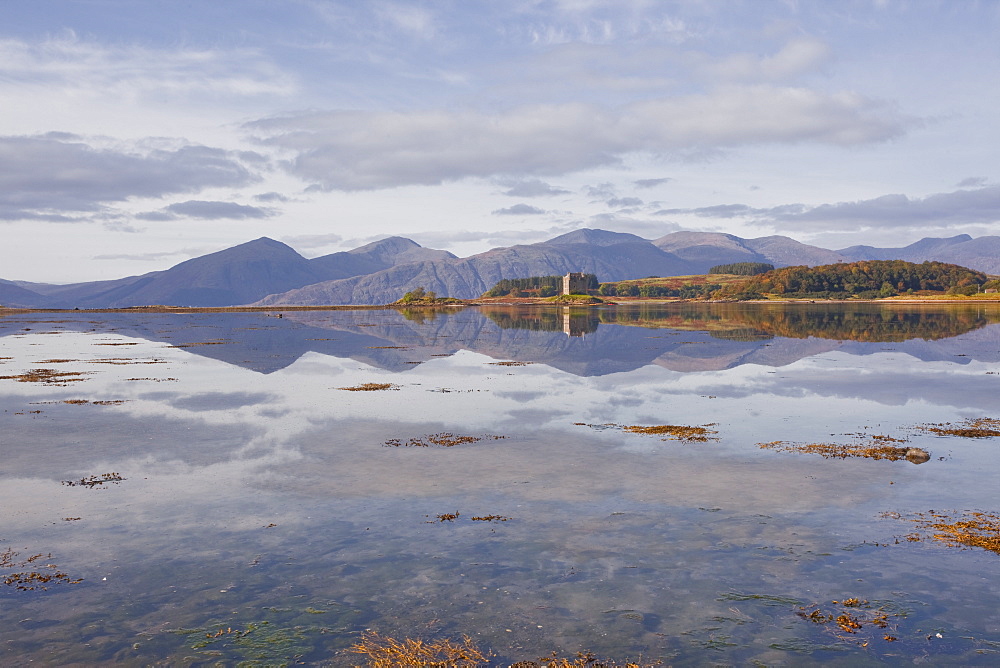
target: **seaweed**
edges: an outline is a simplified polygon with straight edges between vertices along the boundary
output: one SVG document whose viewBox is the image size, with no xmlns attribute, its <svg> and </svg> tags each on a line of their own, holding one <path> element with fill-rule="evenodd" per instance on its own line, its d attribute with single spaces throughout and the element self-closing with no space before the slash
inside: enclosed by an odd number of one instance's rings
<svg viewBox="0 0 1000 668">
<path fill-rule="evenodd" d="M 702 442 L 717 441 L 720 439 L 710 436 L 719 432 L 708 428 L 716 426 L 716 422 L 698 426 L 676 425 L 657 425 L 651 426 L 629 425 L 622 425 L 613 423 L 597 424 L 573 423 L 580 426 L 587 426 L 596 430 L 613 429 L 620 429 L 626 432 L 647 435 L 664 435 L 668 437 L 661 440 L 678 440 L 686 442 Z"/>
<path fill-rule="evenodd" d="M 27 567 L 28 570 L 14 572 L 0 573 L 4 585 L 22 591 L 47 590 L 47 585 L 56 584 L 77 584 L 83 581 L 82 578 L 74 579 L 66 573 L 58 569 L 57 565 L 50 563 L 39 563 L 51 559 L 52 555 L 39 553 L 23 559 L 18 559 L 19 553 L 10 548 L 0 552 L 0 569 L 22 569 Z"/>
<path fill-rule="evenodd" d="M 397 639 L 387 636 L 382 636 L 376 631 L 365 631 L 362 635 L 361 640 L 350 647 L 349 651 L 367 656 L 372 668 L 424 667 L 439 666 L 453 668 L 469 668 L 488 664 L 491 655 L 478 649 L 469 636 L 462 636 L 461 642 L 444 639 L 428 641 L 411 638 Z"/>
<path fill-rule="evenodd" d="M 64 386 L 70 382 L 75 382 L 87 380 L 84 376 L 88 375 L 88 372 L 58 372 L 53 369 L 43 368 L 35 368 L 21 374 L 15 375 L 0 376 L 0 380 L 14 380 L 18 382 L 34 382 L 57 386 Z"/>
<path fill-rule="evenodd" d="M 356 386 L 342 387 L 336 389 L 350 391 L 371 391 L 394 390 L 399 390 L 400 386 L 389 383 L 378 383 L 371 382 L 365 383 Z"/>
<path fill-rule="evenodd" d="M 117 484 L 126 479 L 116 472 L 110 472 L 99 475 L 94 475 L 83 478 L 78 481 L 62 481 L 63 485 L 72 487 L 79 486 L 83 486 L 91 488 L 109 483 Z"/>
<path fill-rule="evenodd" d="M 932 510 L 925 513 L 916 513 L 909 517 L 893 512 L 882 513 L 881 517 L 913 522 L 925 533 L 911 533 L 904 537 L 909 542 L 920 542 L 928 539 L 940 541 L 950 546 L 965 548 L 978 547 L 1000 555 L 1000 515 L 981 511 L 964 511 L 960 513 L 948 514 Z"/>
<path fill-rule="evenodd" d="M 309 635 L 321 631 L 316 627 L 298 625 L 289 627 L 273 625 L 267 620 L 244 623 L 241 628 L 228 624 L 195 629 L 178 629 L 171 631 L 176 634 L 189 636 L 188 644 L 192 650 L 209 650 L 208 654 L 217 659 L 224 653 L 237 660 L 232 665 L 246 666 L 284 666 L 301 663 L 300 659 L 315 650 Z"/>
<path fill-rule="evenodd" d="M 817 454 L 827 459 L 868 458 L 866 459 L 895 461 L 906 460 L 917 465 L 930 460 L 930 455 L 927 451 L 920 448 L 912 448 L 879 444 L 879 438 L 898 440 L 880 436 L 874 439 L 876 444 L 796 443 L 781 441 L 775 441 L 757 444 L 760 449 L 770 449 L 782 452 L 791 452 L 811 454 Z"/>
<path fill-rule="evenodd" d="M 1000 436 L 1000 418 L 983 417 L 968 419 L 956 426 L 952 426 L 952 423 L 930 423 L 916 426 L 915 429 L 943 436 L 955 436 L 965 438 L 988 438 Z"/>
<path fill-rule="evenodd" d="M 831 606 L 815 605 L 800 607 L 796 614 L 802 618 L 825 629 L 840 640 L 855 643 L 865 647 L 878 637 L 887 642 L 893 642 L 898 639 L 889 632 L 895 630 L 894 619 L 905 617 L 906 613 L 888 605 L 875 605 L 867 600 L 851 597 L 839 601 L 835 600 L 831 601 Z"/>
<path fill-rule="evenodd" d="M 396 438 L 389 439 L 383 443 L 385 447 L 429 447 L 432 445 L 437 445 L 443 447 L 453 447 L 457 445 L 473 443 L 485 440 L 500 440 L 507 437 L 500 435 L 484 435 L 478 436 L 462 435 L 458 435 L 447 432 L 444 432 L 420 437 L 413 437 L 404 442 L 402 439 Z"/>
</svg>

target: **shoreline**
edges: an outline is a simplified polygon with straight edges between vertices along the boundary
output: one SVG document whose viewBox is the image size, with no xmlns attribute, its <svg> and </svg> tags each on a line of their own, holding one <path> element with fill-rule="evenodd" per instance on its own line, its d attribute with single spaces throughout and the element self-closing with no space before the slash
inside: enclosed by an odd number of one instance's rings
<svg viewBox="0 0 1000 668">
<path fill-rule="evenodd" d="M 521 306 L 544 306 L 584 308 L 638 305 L 701 304 L 873 304 L 893 305 L 964 304 L 1000 304 L 1000 297 L 980 298 L 972 297 L 956 298 L 948 296 L 939 298 L 929 297 L 909 298 L 816 300 L 802 299 L 771 299 L 736 301 L 678 299 L 630 299 L 594 304 L 577 304 L 555 303 L 544 300 L 527 298 L 514 300 L 464 300 L 459 303 L 437 305 L 427 304 L 341 305 L 315 305 L 188 307 L 159 305 L 112 308 L 60 308 L 0 307 L 0 316 L 24 313 L 193 313 L 288 312 L 360 310 L 442 309 L 487 306 L 516 307 Z"/>
</svg>

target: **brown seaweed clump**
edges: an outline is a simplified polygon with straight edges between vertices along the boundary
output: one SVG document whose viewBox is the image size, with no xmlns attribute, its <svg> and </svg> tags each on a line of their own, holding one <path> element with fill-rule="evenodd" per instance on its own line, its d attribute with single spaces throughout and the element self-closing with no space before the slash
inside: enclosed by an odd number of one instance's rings
<svg viewBox="0 0 1000 668">
<path fill-rule="evenodd" d="M 99 475 L 95 475 L 86 477 L 78 481 L 62 481 L 62 484 L 70 487 L 81 486 L 92 488 L 109 483 L 117 484 L 126 479 L 116 472 L 110 472 Z"/>
<path fill-rule="evenodd" d="M 966 438 L 987 438 L 1000 436 L 1000 418 L 985 418 L 968 419 L 955 426 L 950 423 L 931 423 L 917 426 L 916 429 L 944 436 L 954 436 Z"/>
<path fill-rule="evenodd" d="M 36 368 L 28 371 L 22 374 L 14 375 L 0 376 L 0 380 L 14 380 L 18 382 L 34 382 L 57 386 L 64 386 L 70 382 L 83 381 L 87 379 L 83 376 L 88 375 L 84 372 L 58 372 L 54 369 L 42 368 Z"/>
<path fill-rule="evenodd" d="M 857 642 L 865 646 L 876 636 L 881 636 L 884 641 L 893 642 L 899 639 L 887 632 L 895 629 L 891 618 L 905 616 L 899 611 L 889 611 L 883 606 L 876 606 L 865 600 L 852 597 L 841 601 L 833 600 L 831 603 L 833 607 L 814 605 L 800 608 L 797 615 L 815 624 L 824 626 L 839 639 Z"/>
<path fill-rule="evenodd" d="M 920 448 L 914 448 L 895 446 L 877 444 L 796 443 L 780 441 L 756 444 L 762 449 L 771 449 L 781 452 L 789 452 L 817 454 L 825 458 L 862 458 L 893 461 L 906 460 L 918 465 L 930 460 L 930 453 Z"/>
<path fill-rule="evenodd" d="M 905 517 L 897 513 L 883 513 L 882 517 L 913 522 L 925 533 L 915 533 L 907 535 L 906 539 L 912 543 L 928 539 L 939 540 L 948 545 L 960 547 L 976 547 L 1000 554 L 1000 515 L 978 511 L 965 511 L 955 516 L 934 511 L 925 513 L 917 513 L 910 517 Z"/>
<path fill-rule="evenodd" d="M 336 388 L 339 389 L 349 391 L 371 391 L 394 390 L 399 390 L 400 386 L 389 383 L 378 383 L 371 382 L 365 383 L 356 386 Z"/>
<path fill-rule="evenodd" d="M 23 559 L 18 559 L 19 553 L 10 548 L 0 552 L 0 569 L 27 569 L 23 571 L 0 573 L 4 585 L 8 586 L 20 591 L 47 590 L 47 585 L 56 583 L 75 584 L 82 582 L 82 579 L 73 579 L 67 574 L 59 570 L 55 564 L 45 563 L 53 555 L 39 553 Z"/>
<path fill-rule="evenodd" d="M 385 441 L 384 445 L 387 447 L 429 447 L 432 445 L 437 445 L 443 447 L 453 447 L 457 445 L 479 442 L 485 440 L 500 440 L 507 437 L 500 435 L 484 435 L 478 436 L 462 435 L 458 435 L 447 432 L 444 432 L 420 437 L 413 437 L 404 442 L 402 439 L 395 438 Z"/>
<path fill-rule="evenodd" d="M 488 664 L 491 654 L 485 654 L 475 646 L 470 636 L 462 636 L 461 642 L 444 639 L 431 641 L 409 638 L 400 640 L 387 636 L 383 636 L 375 631 L 365 631 L 362 635 L 361 640 L 350 647 L 349 651 L 367 656 L 371 668 L 395 668 L 406 667 L 421 668 L 431 666 L 462 668 L 471 668 Z"/>
<path fill-rule="evenodd" d="M 367 656 L 371 668 L 475 668 L 488 665 L 493 654 L 478 649 L 469 636 L 463 635 L 461 641 L 442 639 L 431 641 L 409 638 L 398 640 L 370 630 L 363 633 L 360 641 L 350 647 L 349 651 Z M 653 665 L 630 662 L 621 663 L 598 659 L 592 652 L 578 652 L 574 658 L 560 657 L 557 651 L 535 660 L 524 660 L 511 664 L 511 668 L 641 668 Z"/>
<path fill-rule="evenodd" d="M 700 442 L 717 441 L 720 439 L 710 436 L 719 432 L 708 428 L 716 426 L 716 422 L 698 426 L 676 425 L 656 425 L 652 426 L 622 425 L 613 423 L 593 424 L 579 422 L 574 424 L 580 426 L 586 426 L 596 430 L 619 429 L 631 433 L 650 435 L 665 435 L 671 440 L 679 440 L 687 442 Z"/>
<path fill-rule="evenodd" d="M 715 441 L 719 440 L 708 435 L 719 433 L 707 428 L 716 425 L 712 423 L 701 426 L 671 425 L 639 426 L 634 425 L 621 427 L 625 432 L 654 435 L 665 435 L 674 440 L 679 440 L 691 442 L 700 442 Z"/>
</svg>

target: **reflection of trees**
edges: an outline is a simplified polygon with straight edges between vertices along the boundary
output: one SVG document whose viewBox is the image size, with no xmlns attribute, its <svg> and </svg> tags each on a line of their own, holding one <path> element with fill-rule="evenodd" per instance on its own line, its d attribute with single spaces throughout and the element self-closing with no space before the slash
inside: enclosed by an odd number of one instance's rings
<svg viewBox="0 0 1000 668">
<path fill-rule="evenodd" d="M 521 329 L 537 331 L 561 331 L 575 336 L 596 331 L 600 322 L 597 313 L 589 309 L 577 309 L 561 307 L 554 308 L 480 307 L 481 311 L 502 329 Z"/>
<path fill-rule="evenodd" d="M 892 342 L 917 338 L 932 340 L 954 337 L 1000 320 L 1000 310 L 979 305 L 946 305 L 820 304 L 645 304 L 630 306 L 621 305 L 613 309 L 573 309 L 566 321 L 564 309 L 540 307 L 525 308 L 511 307 L 483 308 L 483 312 L 500 327 L 544 331 L 567 331 L 567 322 L 575 334 L 594 332 L 599 323 L 708 332 L 715 338 L 738 341 L 755 341 L 777 336 L 791 338 L 819 338 L 868 342 Z"/>
<path fill-rule="evenodd" d="M 751 311 L 741 314 L 744 325 L 780 336 L 790 338 L 805 338 L 810 337 L 867 342 L 897 342 L 915 338 L 934 340 L 954 337 L 979 328 L 996 321 L 996 317 L 988 319 L 975 310 L 905 311 L 894 309 L 868 310 L 854 310 L 850 306 L 836 309 L 824 308 L 807 308 Z"/>
</svg>

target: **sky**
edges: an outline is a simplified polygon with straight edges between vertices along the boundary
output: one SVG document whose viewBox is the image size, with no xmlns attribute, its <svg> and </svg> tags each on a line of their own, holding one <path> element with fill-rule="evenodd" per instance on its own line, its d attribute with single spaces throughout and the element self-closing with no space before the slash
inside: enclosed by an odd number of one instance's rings
<svg viewBox="0 0 1000 668">
<path fill-rule="evenodd" d="M 166 269 L 179 262 L 264 236 L 282 241 L 310 258 L 397 235 L 465 257 L 494 247 L 539 242 L 579 228 L 608 229 L 654 239 L 679 230 L 723 232 L 749 238 L 779 234 L 834 250 L 857 244 L 900 247 L 928 236 L 1000 235 L 1000 0 L 142 0 L 5 0 L 0 8 L 0 271 L 2 279 L 58 283 L 111 279 Z"/>
</svg>

